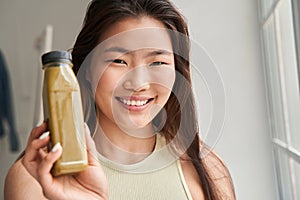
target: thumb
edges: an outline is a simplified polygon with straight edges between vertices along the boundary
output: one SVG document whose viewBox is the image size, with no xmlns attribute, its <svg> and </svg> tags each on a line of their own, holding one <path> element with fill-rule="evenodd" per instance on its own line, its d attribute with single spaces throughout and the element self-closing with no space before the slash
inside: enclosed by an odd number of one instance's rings
<svg viewBox="0 0 300 200">
<path fill-rule="evenodd" d="M 98 161 L 98 159 L 96 147 L 94 141 L 91 136 L 90 134 L 90 130 L 87 124 L 85 122 L 84 124 L 85 134 L 87 146 L 88 160 L 90 165 L 100 165 Z"/>
</svg>

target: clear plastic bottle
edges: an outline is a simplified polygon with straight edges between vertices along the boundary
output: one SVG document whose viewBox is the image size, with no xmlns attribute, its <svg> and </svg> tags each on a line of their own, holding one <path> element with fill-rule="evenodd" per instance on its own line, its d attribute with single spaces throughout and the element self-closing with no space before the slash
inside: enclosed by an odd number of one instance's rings
<svg viewBox="0 0 300 200">
<path fill-rule="evenodd" d="M 52 146 L 59 142 L 63 148 L 62 155 L 55 163 L 52 169 L 52 173 L 54 176 L 65 174 L 75 173 L 86 169 L 88 164 L 87 157 L 86 144 L 84 132 L 84 124 L 80 88 L 76 77 L 72 70 L 73 65 L 71 55 L 68 51 L 52 51 L 42 55 L 42 61 L 44 72 L 43 99 L 44 113 L 44 117 L 48 122 L 48 128 L 50 132 Z"/>
</svg>

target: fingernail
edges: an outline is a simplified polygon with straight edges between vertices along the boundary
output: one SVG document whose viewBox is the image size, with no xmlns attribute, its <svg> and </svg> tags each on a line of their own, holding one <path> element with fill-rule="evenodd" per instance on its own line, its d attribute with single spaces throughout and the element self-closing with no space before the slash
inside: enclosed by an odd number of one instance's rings
<svg viewBox="0 0 300 200">
<path fill-rule="evenodd" d="M 60 142 L 59 142 L 55 144 L 52 149 L 51 152 L 55 152 L 60 148 L 58 147 L 62 147 L 61 146 Z"/>
<path fill-rule="evenodd" d="M 89 132 L 90 132 L 90 130 L 87 124 L 85 122 L 84 125 L 84 129 Z"/>
<path fill-rule="evenodd" d="M 39 137 L 40 141 L 41 140 L 47 137 L 47 135 L 48 137 L 50 132 L 48 131 L 46 132 L 45 132 L 41 135 Z"/>
</svg>

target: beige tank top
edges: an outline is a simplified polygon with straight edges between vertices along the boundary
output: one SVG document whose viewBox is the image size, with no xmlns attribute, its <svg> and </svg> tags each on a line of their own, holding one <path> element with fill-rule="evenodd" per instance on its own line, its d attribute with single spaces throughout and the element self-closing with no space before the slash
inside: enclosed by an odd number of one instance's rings
<svg viewBox="0 0 300 200">
<path fill-rule="evenodd" d="M 180 160 L 171 153 L 167 145 L 166 145 L 163 137 L 158 134 L 157 133 L 155 149 L 147 158 L 137 163 L 129 165 L 120 164 L 109 160 L 103 156 L 99 154 L 99 159 L 108 181 L 109 189 L 109 200 L 192 200 L 192 198 L 184 178 L 180 162 Z"/>
</svg>

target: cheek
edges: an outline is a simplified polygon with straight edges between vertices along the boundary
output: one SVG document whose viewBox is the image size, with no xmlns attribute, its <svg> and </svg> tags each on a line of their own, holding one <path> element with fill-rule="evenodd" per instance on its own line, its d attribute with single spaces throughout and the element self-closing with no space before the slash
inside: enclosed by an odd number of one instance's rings
<svg viewBox="0 0 300 200">
<path fill-rule="evenodd" d="M 97 95 L 102 94 L 102 93 L 106 95 L 109 93 L 110 94 L 112 94 L 115 89 L 116 89 L 118 82 L 120 78 L 120 75 L 118 73 L 114 73 L 114 71 L 109 69 L 107 69 L 101 76 L 97 86 Z"/>
<path fill-rule="evenodd" d="M 160 75 L 160 79 L 159 80 L 157 85 L 156 83 L 156 89 L 159 94 L 160 98 L 159 102 L 163 107 L 168 100 L 172 92 L 173 87 L 175 82 L 176 75 L 175 73 L 175 69 L 171 69 L 166 70 L 166 69 L 162 71 L 161 71 Z M 162 73 L 164 78 L 161 78 Z"/>
<path fill-rule="evenodd" d="M 157 102 L 163 106 L 166 103 L 169 98 L 172 91 L 172 88 L 167 87 L 159 85 L 157 85 L 156 84 L 155 89 L 157 92 L 159 98 L 158 99 L 159 102 Z"/>
<path fill-rule="evenodd" d="M 100 109 L 104 111 L 105 110 L 111 108 L 114 90 L 116 89 L 120 76 L 118 73 L 114 73 L 113 70 L 107 69 L 102 75 L 97 85 L 95 96 L 95 100 L 97 105 Z"/>
<path fill-rule="evenodd" d="M 159 68 L 156 68 L 150 72 L 151 74 L 151 83 L 152 83 L 161 87 L 156 88 L 158 89 L 165 92 L 171 92 L 175 81 L 175 69 L 168 67 L 163 67 Z"/>
</svg>

